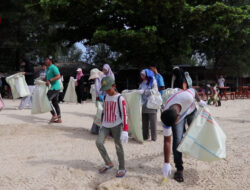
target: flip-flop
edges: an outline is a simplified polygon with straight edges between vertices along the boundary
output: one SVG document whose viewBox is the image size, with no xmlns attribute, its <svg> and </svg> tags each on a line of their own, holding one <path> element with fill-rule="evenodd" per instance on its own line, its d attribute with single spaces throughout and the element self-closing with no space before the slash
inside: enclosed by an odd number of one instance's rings
<svg viewBox="0 0 250 190">
<path fill-rule="evenodd" d="M 184 182 L 183 171 L 176 171 L 174 175 L 174 179 L 178 182 Z"/>
<path fill-rule="evenodd" d="M 112 168 L 113 168 L 113 166 L 105 165 L 105 166 L 100 169 L 99 168 L 99 173 L 101 173 L 101 174 L 106 172 Z"/>
<path fill-rule="evenodd" d="M 126 170 L 118 170 L 116 174 L 116 177 L 119 178 L 123 178 L 126 174 Z M 122 172 L 124 173 L 122 175 L 118 175 Z"/>
</svg>

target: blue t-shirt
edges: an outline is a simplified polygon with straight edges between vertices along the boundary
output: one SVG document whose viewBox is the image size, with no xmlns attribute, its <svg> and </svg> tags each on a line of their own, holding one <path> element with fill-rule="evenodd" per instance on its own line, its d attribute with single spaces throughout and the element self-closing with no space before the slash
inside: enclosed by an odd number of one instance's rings
<svg viewBox="0 0 250 190">
<path fill-rule="evenodd" d="M 164 79 L 163 79 L 162 75 L 158 73 L 158 74 L 155 75 L 155 78 L 157 82 L 157 86 L 160 87 L 165 87 Z M 163 91 L 164 90 L 160 90 L 161 95 Z"/>
</svg>

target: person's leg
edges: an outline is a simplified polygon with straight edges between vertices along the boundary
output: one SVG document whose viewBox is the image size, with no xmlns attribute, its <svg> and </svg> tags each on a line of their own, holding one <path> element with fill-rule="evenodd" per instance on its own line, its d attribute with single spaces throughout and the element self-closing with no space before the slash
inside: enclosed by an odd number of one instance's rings
<svg viewBox="0 0 250 190">
<path fill-rule="evenodd" d="M 122 130 L 122 127 L 124 126 L 121 125 L 111 128 L 112 135 L 114 139 L 116 150 L 117 155 L 119 163 L 119 170 L 125 170 L 125 166 L 124 155 L 123 147 L 120 139 Z"/>
<path fill-rule="evenodd" d="M 111 165 L 112 163 L 108 155 L 104 145 L 105 138 L 108 136 L 110 130 L 109 128 L 101 127 L 99 131 L 99 133 L 96 141 L 96 145 L 106 165 Z"/>
<path fill-rule="evenodd" d="M 17 107 L 21 110 L 24 109 L 27 104 L 27 103 L 29 99 L 28 95 L 27 97 L 23 97 L 21 100 L 19 107 Z"/>
<path fill-rule="evenodd" d="M 147 113 L 142 113 L 142 123 L 143 135 L 143 139 L 146 140 L 149 138 L 149 117 Z"/>
<path fill-rule="evenodd" d="M 173 139 L 173 143 L 172 147 L 174 158 L 175 166 L 178 172 L 179 171 L 183 171 L 184 167 L 183 169 L 182 153 L 178 151 L 177 152 L 177 148 L 181 141 L 182 140 L 184 131 L 185 123 L 186 120 L 185 119 L 183 120 L 176 125 L 172 127 Z"/>
<path fill-rule="evenodd" d="M 33 92 L 35 87 L 33 86 L 29 86 L 28 85 L 31 96 L 30 94 L 28 102 L 29 108 L 32 108 L 32 102 Z"/>
<path fill-rule="evenodd" d="M 81 104 L 81 98 L 79 88 L 79 86 L 77 86 L 76 89 L 77 98 L 77 102 Z"/>
<path fill-rule="evenodd" d="M 149 120 L 151 132 L 151 137 L 152 141 L 156 141 L 157 139 L 157 131 L 156 133 L 157 129 L 157 113 L 150 113 L 149 116 Z"/>
<path fill-rule="evenodd" d="M 55 95 L 53 90 L 49 90 L 47 94 L 47 96 L 50 102 L 51 102 Z M 50 103 L 51 107 L 51 111 L 52 117 L 51 121 L 55 120 L 57 117 L 57 115 L 56 114 L 53 106 L 52 103 Z"/>
<path fill-rule="evenodd" d="M 62 118 L 61 117 L 61 113 L 58 101 L 59 97 L 59 93 L 61 93 L 59 91 L 55 91 L 54 93 L 54 97 L 52 99 L 52 103 L 55 109 L 58 119 Z"/>
</svg>

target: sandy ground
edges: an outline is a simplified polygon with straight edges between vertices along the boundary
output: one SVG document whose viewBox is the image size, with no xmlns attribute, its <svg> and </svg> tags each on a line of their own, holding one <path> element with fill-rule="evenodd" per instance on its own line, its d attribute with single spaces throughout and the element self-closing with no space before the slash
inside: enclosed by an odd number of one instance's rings
<svg viewBox="0 0 250 190">
<path fill-rule="evenodd" d="M 163 165 L 163 137 L 160 122 L 158 128 L 158 138 L 157 142 L 148 141 L 143 144 L 139 144 L 131 139 L 128 144 L 124 145 L 126 160 L 127 176 L 122 179 L 115 179 L 116 168 L 111 170 L 107 174 L 102 175 L 97 172 L 98 168 L 104 164 L 95 145 L 96 136 L 89 133 L 95 112 L 95 108 L 94 104 L 89 102 L 82 105 L 70 104 L 61 104 L 63 120 L 63 124 L 48 124 L 49 113 L 38 115 L 31 115 L 29 110 L 20 111 L 15 109 L 19 105 L 20 100 L 5 100 L 6 108 L 0 112 L 0 190 L 34 190 L 86 190 L 90 189 L 111 190 L 119 190 L 128 189 L 132 190 L 165 189 L 221 189 L 225 190 L 230 189 L 250 189 L 250 151 L 249 147 L 250 139 L 250 100 L 222 101 L 223 106 L 218 108 L 210 106 L 211 113 L 222 127 L 228 138 L 227 143 L 227 159 L 218 161 L 213 163 L 207 163 L 195 160 L 187 156 L 184 156 L 184 170 L 185 183 L 177 183 L 172 179 L 175 169 L 173 167 L 172 174 L 165 185 L 161 185 L 162 174 L 161 169 Z M 117 165 L 117 159 L 114 145 L 112 140 L 107 140 L 106 145 L 107 149 L 116 167 Z M 173 165 L 173 159 L 170 163 Z"/>
</svg>

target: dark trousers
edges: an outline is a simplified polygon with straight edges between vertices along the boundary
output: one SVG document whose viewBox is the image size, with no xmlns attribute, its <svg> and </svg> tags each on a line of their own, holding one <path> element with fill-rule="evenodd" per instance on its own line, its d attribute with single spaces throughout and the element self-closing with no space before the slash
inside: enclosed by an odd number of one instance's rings
<svg viewBox="0 0 250 190">
<path fill-rule="evenodd" d="M 76 89 L 77 99 L 78 103 L 81 103 L 83 99 L 84 92 L 83 91 L 83 86 L 79 85 L 75 87 L 77 88 Z"/>
<path fill-rule="evenodd" d="M 143 135 L 143 139 L 146 140 L 149 138 L 149 128 L 151 132 L 151 139 L 154 141 L 156 141 L 157 137 L 156 129 L 157 127 L 157 113 L 142 113 L 142 121 Z"/>
<path fill-rule="evenodd" d="M 59 95 L 60 91 L 58 90 L 49 90 L 47 94 L 49 101 L 53 102 L 52 103 L 51 108 L 52 106 L 52 110 L 51 113 L 53 116 L 57 114 L 58 118 L 61 118 L 61 114 L 58 99 L 59 101 Z"/>
<path fill-rule="evenodd" d="M 178 151 L 177 152 L 177 148 L 181 141 L 185 132 L 185 127 L 186 121 L 189 127 L 195 117 L 196 111 L 195 109 L 191 114 L 187 115 L 183 120 L 174 126 L 172 127 L 173 139 L 173 144 L 172 148 L 174 157 L 175 166 L 178 171 L 182 171 L 184 168 L 183 169 L 182 153 Z"/>
</svg>

